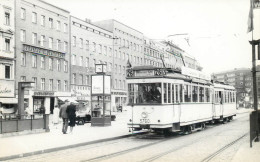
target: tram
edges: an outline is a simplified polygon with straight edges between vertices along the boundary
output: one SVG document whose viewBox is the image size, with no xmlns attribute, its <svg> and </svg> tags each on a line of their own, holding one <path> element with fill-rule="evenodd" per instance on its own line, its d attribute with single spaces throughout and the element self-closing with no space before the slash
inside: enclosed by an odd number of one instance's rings
<svg viewBox="0 0 260 162">
<path fill-rule="evenodd" d="M 217 83 L 212 81 L 210 76 L 196 70 L 184 67 L 180 70 L 175 70 L 168 68 L 160 68 L 149 66 L 140 66 L 127 69 L 127 77 L 126 77 L 128 88 L 128 103 L 127 107 L 128 113 L 128 127 L 135 130 L 146 129 L 150 129 L 155 131 L 172 132 L 179 132 L 177 131 L 190 132 L 196 129 L 201 129 L 205 128 L 205 124 L 209 122 L 213 123 L 217 121 L 230 121 L 236 114 L 236 92 L 234 87 L 223 83 Z"/>
</svg>

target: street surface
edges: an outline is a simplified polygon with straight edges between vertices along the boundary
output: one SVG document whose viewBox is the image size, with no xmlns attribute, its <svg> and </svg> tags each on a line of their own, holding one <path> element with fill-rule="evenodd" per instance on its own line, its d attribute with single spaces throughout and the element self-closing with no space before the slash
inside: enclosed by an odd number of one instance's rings
<svg viewBox="0 0 260 162">
<path fill-rule="evenodd" d="M 175 134 L 168 136 L 160 135 L 152 133 L 134 136 L 127 138 L 94 144 L 70 149 L 48 153 L 16 159 L 10 160 L 11 161 L 22 161 L 26 162 L 31 161 L 51 161 L 55 162 L 60 161 L 110 161 L 116 162 L 123 161 L 177 161 L 191 161 L 195 162 L 206 161 L 232 161 L 233 157 L 244 140 L 248 140 L 249 124 L 249 113 L 245 113 L 241 114 L 237 114 L 233 121 L 224 124 L 208 125 L 205 130 L 193 132 L 192 134 L 186 135 Z"/>
</svg>

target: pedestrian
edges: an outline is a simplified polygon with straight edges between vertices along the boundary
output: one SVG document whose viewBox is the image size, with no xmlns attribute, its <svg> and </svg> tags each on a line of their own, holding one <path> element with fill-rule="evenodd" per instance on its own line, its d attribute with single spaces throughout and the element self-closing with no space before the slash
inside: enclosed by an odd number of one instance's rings
<svg viewBox="0 0 260 162">
<path fill-rule="evenodd" d="M 67 107 L 69 103 L 69 101 L 67 100 L 64 101 L 66 102 L 62 105 L 61 106 L 59 114 L 59 117 L 62 118 L 63 122 L 62 129 L 63 134 L 66 134 L 67 133 L 68 121 Z"/>
<path fill-rule="evenodd" d="M 59 123 L 59 114 L 60 110 L 58 106 L 59 105 L 55 105 L 53 112 L 53 123 L 57 130 L 57 126 Z"/>
<path fill-rule="evenodd" d="M 68 118 L 69 118 L 70 133 L 72 133 L 73 129 L 74 125 L 75 127 L 76 115 L 76 105 L 73 104 L 75 103 L 71 102 L 67 109 Z"/>
</svg>

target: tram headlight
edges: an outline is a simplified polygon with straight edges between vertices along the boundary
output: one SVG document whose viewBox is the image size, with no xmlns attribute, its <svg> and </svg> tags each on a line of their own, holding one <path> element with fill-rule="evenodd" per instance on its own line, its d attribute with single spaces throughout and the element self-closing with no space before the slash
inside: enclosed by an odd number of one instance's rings
<svg viewBox="0 0 260 162">
<path fill-rule="evenodd" d="M 132 122 L 131 118 L 129 121 L 130 122 Z"/>
<path fill-rule="evenodd" d="M 142 118 L 147 118 L 148 117 L 148 113 L 146 112 L 142 112 L 141 115 Z"/>
</svg>

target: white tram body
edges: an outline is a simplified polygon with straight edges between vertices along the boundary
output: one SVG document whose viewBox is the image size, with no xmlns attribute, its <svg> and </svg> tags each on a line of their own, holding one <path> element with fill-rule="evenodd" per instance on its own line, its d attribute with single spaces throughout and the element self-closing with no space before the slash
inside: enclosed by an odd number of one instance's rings
<svg viewBox="0 0 260 162">
<path fill-rule="evenodd" d="M 182 69 L 182 72 L 174 71 L 170 69 L 157 68 L 153 67 L 136 67 L 127 70 L 128 97 L 128 104 L 127 108 L 128 114 L 128 127 L 138 129 L 168 130 L 173 131 L 180 131 L 184 128 L 188 127 L 193 128 L 201 126 L 207 122 L 229 120 L 236 115 L 236 95 L 234 87 L 219 83 L 212 83 L 210 77 L 203 75 L 201 72 L 193 70 Z"/>
</svg>

